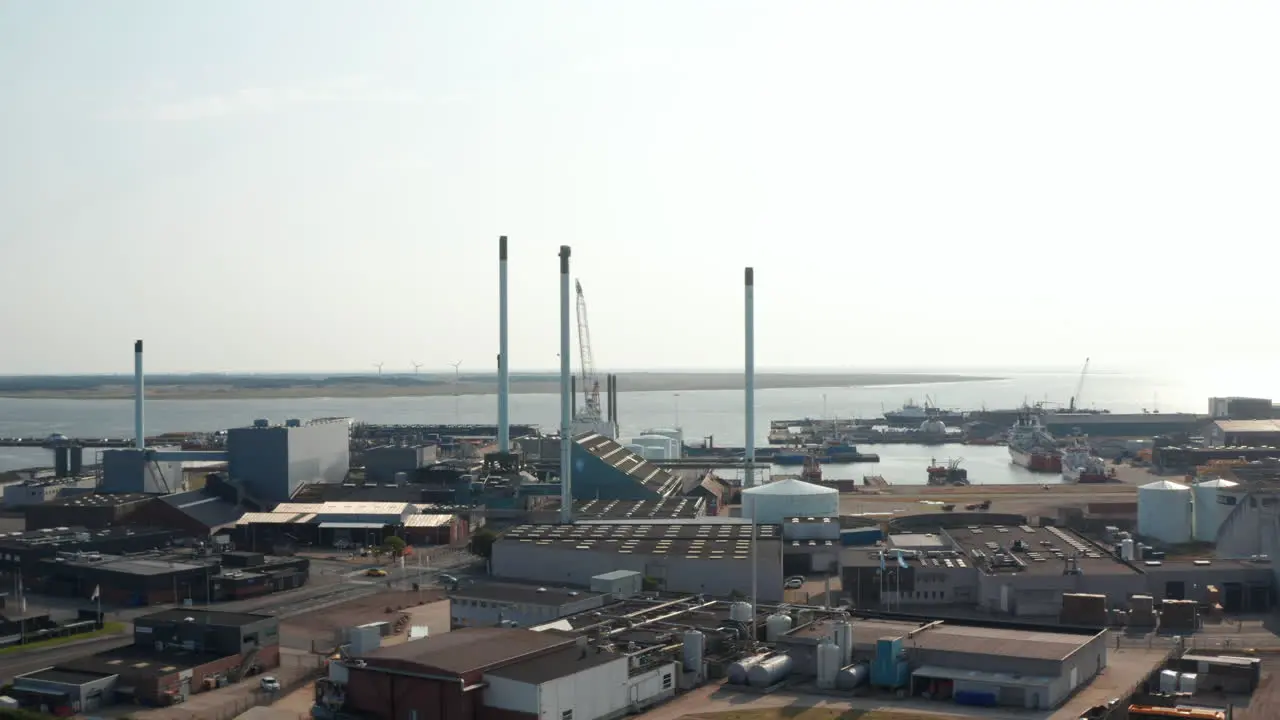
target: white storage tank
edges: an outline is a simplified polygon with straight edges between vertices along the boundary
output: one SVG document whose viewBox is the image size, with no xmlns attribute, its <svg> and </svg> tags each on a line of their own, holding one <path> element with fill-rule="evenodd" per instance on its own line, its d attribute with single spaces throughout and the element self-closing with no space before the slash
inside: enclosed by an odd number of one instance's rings
<svg viewBox="0 0 1280 720">
<path fill-rule="evenodd" d="M 746 489 L 742 493 L 742 516 L 754 519 L 756 523 L 779 524 L 787 517 L 837 517 L 839 513 L 839 493 L 837 489 L 813 484 L 794 479 L 787 479 Z"/>
<path fill-rule="evenodd" d="M 775 642 L 792 629 L 792 620 L 788 615 L 780 613 L 776 613 L 768 616 L 766 620 L 766 640 L 769 642 Z"/>
<path fill-rule="evenodd" d="M 701 674 L 705 643 L 705 636 L 700 631 L 692 630 L 683 633 L 683 644 L 682 661 L 686 669 Z"/>
<path fill-rule="evenodd" d="M 1223 523 L 1244 495 L 1238 488 L 1238 483 L 1226 479 L 1218 478 L 1196 484 L 1193 488 L 1193 508 L 1194 536 L 1196 540 L 1206 542 L 1216 542 L 1219 531 Z"/>
<path fill-rule="evenodd" d="M 1134 551 L 1134 540 L 1126 538 L 1120 541 L 1120 555 L 1123 560 L 1131 562 L 1135 560 Z"/>
<path fill-rule="evenodd" d="M 759 689 L 767 688 L 777 684 L 787 677 L 792 668 L 792 660 L 789 655 L 774 655 L 763 660 L 748 669 L 748 684 Z"/>
<path fill-rule="evenodd" d="M 654 428 L 643 431 L 642 435 L 661 435 L 676 441 L 679 445 L 683 445 L 684 438 L 682 429 L 676 428 Z"/>
<path fill-rule="evenodd" d="M 623 446 L 625 449 L 639 456 L 643 457 L 644 450 L 644 446 L 632 443 L 624 444 Z"/>
<path fill-rule="evenodd" d="M 834 624 L 834 640 L 841 653 L 839 666 L 842 667 L 846 666 L 852 662 L 853 644 L 854 637 L 852 623 L 847 620 L 842 620 Z"/>
<path fill-rule="evenodd" d="M 828 638 L 824 638 L 816 648 L 817 664 L 817 675 L 816 680 L 818 688 L 829 689 L 836 687 L 838 673 L 840 668 L 840 649 Z"/>
<path fill-rule="evenodd" d="M 731 604 L 729 610 L 729 616 L 730 620 L 741 623 L 750 623 L 753 618 L 752 604 L 746 602 L 738 601 Z"/>
<path fill-rule="evenodd" d="M 1138 534 L 1168 543 L 1184 543 L 1192 540 L 1192 505 L 1191 492 L 1188 486 L 1167 480 L 1160 480 L 1138 487 Z"/>
</svg>

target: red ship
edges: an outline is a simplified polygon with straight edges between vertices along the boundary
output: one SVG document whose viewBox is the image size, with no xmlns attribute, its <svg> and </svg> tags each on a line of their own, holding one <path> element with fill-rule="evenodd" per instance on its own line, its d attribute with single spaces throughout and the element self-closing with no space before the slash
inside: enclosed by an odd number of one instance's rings
<svg viewBox="0 0 1280 720">
<path fill-rule="evenodd" d="M 1014 463 L 1034 472 L 1062 473 L 1062 455 L 1057 447 L 1056 442 L 1040 422 L 1039 416 L 1033 413 L 1028 409 L 1024 409 L 1020 414 L 1017 421 L 1010 431 L 1008 445 L 1011 458 Z"/>
</svg>

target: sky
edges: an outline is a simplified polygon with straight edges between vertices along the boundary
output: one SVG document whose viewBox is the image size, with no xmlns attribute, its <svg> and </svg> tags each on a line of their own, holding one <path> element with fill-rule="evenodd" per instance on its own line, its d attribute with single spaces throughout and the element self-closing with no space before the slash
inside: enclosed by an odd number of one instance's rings
<svg viewBox="0 0 1280 720">
<path fill-rule="evenodd" d="M 152 371 L 287 371 L 451 369 L 493 368 L 497 351 L 497 236 L 510 236 L 511 366 L 518 370 L 556 367 L 559 329 L 558 247 L 572 246 L 572 272 L 585 288 L 595 363 L 603 369 L 740 369 L 743 355 L 743 267 L 755 267 L 756 364 L 768 368 L 1064 367 L 1175 369 L 1274 365 L 1280 340 L 1268 333 L 1280 198 L 1280 94 L 1275 93 L 1280 5 L 1273 2 L 770 2 L 689 0 L 446 2 L 11 0 L 0 4 L 0 350 L 0 374 L 132 371 L 132 340 L 145 338 Z"/>
</svg>

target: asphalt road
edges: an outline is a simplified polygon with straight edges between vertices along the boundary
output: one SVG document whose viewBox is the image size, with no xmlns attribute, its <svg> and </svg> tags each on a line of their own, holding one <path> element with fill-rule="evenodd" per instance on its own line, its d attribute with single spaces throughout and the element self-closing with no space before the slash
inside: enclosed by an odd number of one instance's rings
<svg viewBox="0 0 1280 720">
<path fill-rule="evenodd" d="M 132 635 L 128 634 L 39 649 L 16 652 L 0 656 L 0 678 L 5 684 L 10 683 L 15 676 L 49 667 L 66 661 L 132 644 Z"/>
</svg>

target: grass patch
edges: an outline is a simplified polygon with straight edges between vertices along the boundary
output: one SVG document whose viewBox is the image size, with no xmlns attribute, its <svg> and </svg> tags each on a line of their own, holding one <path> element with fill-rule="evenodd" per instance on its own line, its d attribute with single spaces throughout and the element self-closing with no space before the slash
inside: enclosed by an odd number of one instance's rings
<svg viewBox="0 0 1280 720">
<path fill-rule="evenodd" d="M 124 628 L 124 624 L 119 622 L 107 622 L 102 629 L 68 636 L 53 638 L 42 641 L 20 645 L 16 645 L 0 649 L 0 655 L 56 646 L 88 639 L 99 638 L 119 634 Z"/>
</svg>

